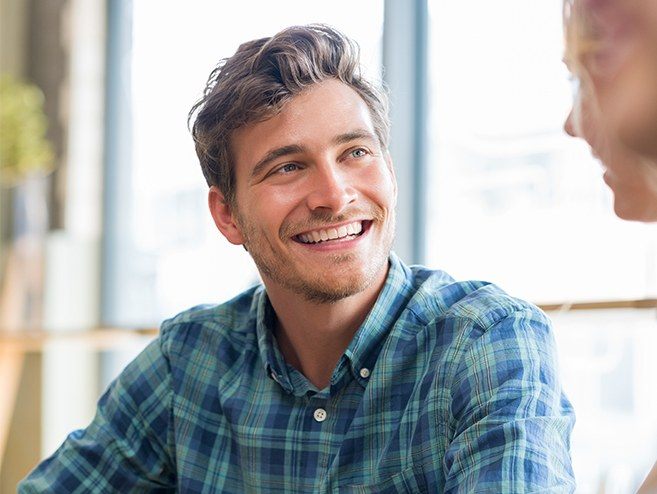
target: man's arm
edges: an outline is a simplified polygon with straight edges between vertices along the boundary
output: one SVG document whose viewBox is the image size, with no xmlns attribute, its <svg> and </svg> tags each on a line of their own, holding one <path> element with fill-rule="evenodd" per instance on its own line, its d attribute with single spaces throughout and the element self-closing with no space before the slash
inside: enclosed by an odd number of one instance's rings
<svg viewBox="0 0 657 494">
<path fill-rule="evenodd" d="M 175 468 L 171 451 L 171 426 L 170 422 L 171 398 L 170 374 L 168 363 L 161 350 L 161 339 L 150 344 L 121 374 L 100 399 L 94 420 L 86 429 L 72 432 L 59 449 L 49 458 L 44 461 L 19 484 L 18 493 L 50 492 L 55 493 L 120 492 L 146 491 L 151 492 L 173 492 L 175 488 Z"/>
<path fill-rule="evenodd" d="M 538 309 L 526 308 L 512 313 L 484 330 L 475 328 L 469 346 L 462 355 L 453 383 L 451 399 L 454 436 L 445 456 L 446 485 L 445 492 L 454 493 L 495 492 L 511 492 L 515 494 L 533 492 L 565 493 L 574 491 L 575 485 L 569 452 L 569 440 L 574 420 L 574 414 L 561 389 L 555 355 L 555 346 L 549 321 Z"/>
</svg>

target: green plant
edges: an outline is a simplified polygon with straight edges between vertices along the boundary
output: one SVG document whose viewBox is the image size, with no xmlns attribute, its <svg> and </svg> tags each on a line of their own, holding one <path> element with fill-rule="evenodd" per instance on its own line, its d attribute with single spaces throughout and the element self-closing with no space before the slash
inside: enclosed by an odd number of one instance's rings
<svg viewBox="0 0 657 494">
<path fill-rule="evenodd" d="M 36 86 L 19 80 L 9 75 L 2 75 L 0 79 L 0 184 L 13 185 L 32 173 L 45 173 L 51 170 L 53 165 L 53 152 L 51 144 L 46 137 L 47 119 L 43 109 L 43 94 Z"/>
</svg>

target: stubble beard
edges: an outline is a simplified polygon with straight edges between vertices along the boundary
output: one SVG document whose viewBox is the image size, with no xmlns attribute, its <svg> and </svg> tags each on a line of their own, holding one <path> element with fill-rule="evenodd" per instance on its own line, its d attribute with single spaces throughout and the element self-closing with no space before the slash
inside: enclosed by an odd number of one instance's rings
<svg viewBox="0 0 657 494">
<path fill-rule="evenodd" d="M 393 242 L 395 225 L 394 216 L 389 218 L 388 231 L 384 233 L 383 244 L 374 257 L 367 262 L 363 270 L 347 272 L 337 279 L 319 274 L 311 276 L 307 273 L 300 273 L 298 269 L 285 263 L 285 259 L 278 258 L 270 241 L 263 235 L 258 235 L 256 227 L 238 215 L 238 219 L 244 240 L 244 245 L 254 261 L 262 277 L 267 279 L 302 297 L 309 302 L 316 304 L 333 304 L 339 301 L 362 292 L 374 283 L 382 270 L 386 267 Z M 331 263 L 338 270 L 342 264 L 350 264 L 356 259 L 353 253 L 330 255 Z M 383 212 L 376 212 L 374 223 L 383 224 Z M 337 222 L 344 221 L 339 218 Z"/>
</svg>

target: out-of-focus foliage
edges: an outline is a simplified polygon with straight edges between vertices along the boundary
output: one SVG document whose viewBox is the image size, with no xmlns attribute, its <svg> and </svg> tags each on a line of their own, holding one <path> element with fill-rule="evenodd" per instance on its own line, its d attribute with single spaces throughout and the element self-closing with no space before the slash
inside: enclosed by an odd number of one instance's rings
<svg viewBox="0 0 657 494">
<path fill-rule="evenodd" d="M 11 184 L 19 182 L 28 175 L 35 173 L 44 173 L 50 171 L 53 165 L 53 150 L 51 144 L 46 137 L 47 119 L 43 109 L 44 98 L 42 92 L 34 85 L 20 81 L 8 75 L 1 75 L 0 80 L 0 183 Z"/>
</svg>

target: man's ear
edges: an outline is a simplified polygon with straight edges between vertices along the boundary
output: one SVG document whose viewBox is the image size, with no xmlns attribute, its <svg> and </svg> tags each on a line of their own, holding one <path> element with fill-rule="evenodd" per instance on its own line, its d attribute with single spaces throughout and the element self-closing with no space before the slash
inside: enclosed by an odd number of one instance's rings
<svg viewBox="0 0 657 494">
<path fill-rule="evenodd" d="M 219 230 L 228 241 L 235 245 L 242 245 L 244 240 L 239 227 L 236 223 L 232 209 L 219 189 L 215 186 L 211 186 L 208 195 L 208 205 L 215 224 Z"/>
</svg>

